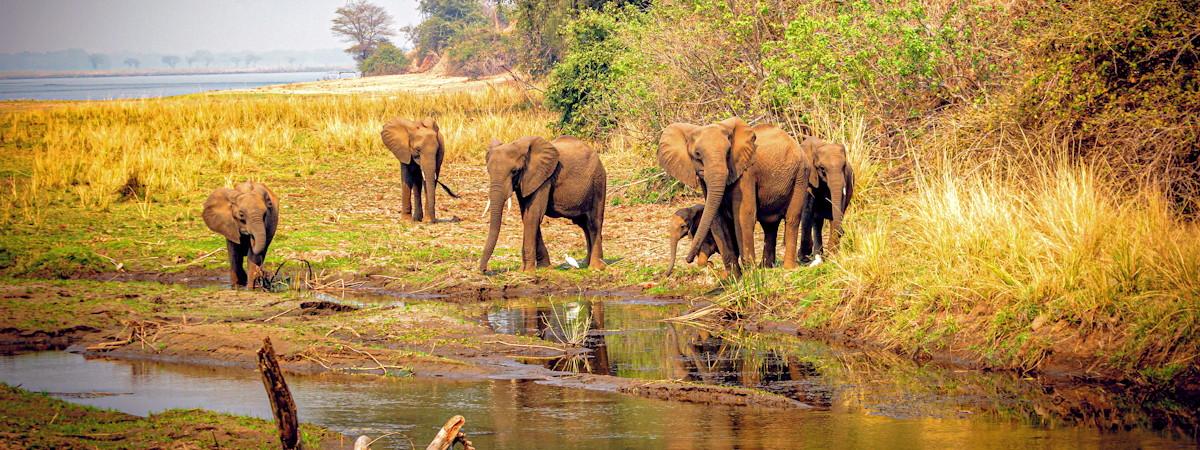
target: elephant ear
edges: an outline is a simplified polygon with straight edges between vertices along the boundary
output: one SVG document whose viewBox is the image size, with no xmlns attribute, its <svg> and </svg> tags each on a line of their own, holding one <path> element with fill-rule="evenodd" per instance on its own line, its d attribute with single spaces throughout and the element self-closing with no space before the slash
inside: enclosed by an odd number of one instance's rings
<svg viewBox="0 0 1200 450">
<path fill-rule="evenodd" d="M 670 175 L 690 188 L 699 189 L 700 185 L 692 159 L 689 153 L 691 132 L 698 127 L 687 123 L 673 123 L 664 129 L 660 137 L 657 157 L 660 167 Z"/>
<path fill-rule="evenodd" d="M 808 181 L 810 188 L 818 188 L 820 183 L 818 171 L 816 169 L 816 156 L 817 148 L 822 144 L 820 140 L 814 137 L 807 136 L 801 144 L 802 156 L 805 160 L 805 165 L 808 169 Z"/>
<path fill-rule="evenodd" d="M 228 188 L 219 188 L 213 192 L 205 202 L 202 217 L 209 229 L 224 236 L 228 240 L 234 242 L 241 242 L 241 237 L 237 223 L 234 216 L 234 201 L 242 193 Z"/>
<path fill-rule="evenodd" d="M 521 176 L 520 185 L 522 195 L 528 195 L 545 183 L 558 167 L 559 159 L 559 153 L 556 147 L 542 137 L 527 137 L 520 140 L 517 145 L 528 149 L 528 154 L 525 166 Z"/>
<path fill-rule="evenodd" d="M 756 136 L 752 128 L 745 122 L 737 117 L 732 117 L 718 123 L 730 137 L 731 145 L 729 156 L 730 175 L 727 179 L 727 184 L 732 185 L 751 166 L 756 148 Z"/>
<path fill-rule="evenodd" d="M 406 119 L 399 118 L 391 121 L 384 125 L 381 136 L 385 145 L 395 156 L 402 164 L 410 164 L 412 160 L 412 149 L 410 145 L 410 135 L 416 127 L 415 123 Z"/>
</svg>

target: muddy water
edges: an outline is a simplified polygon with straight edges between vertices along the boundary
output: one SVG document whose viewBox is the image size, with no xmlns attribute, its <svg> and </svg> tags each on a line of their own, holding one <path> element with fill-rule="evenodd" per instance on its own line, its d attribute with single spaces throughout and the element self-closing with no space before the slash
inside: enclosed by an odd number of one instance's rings
<svg viewBox="0 0 1200 450">
<path fill-rule="evenodd" d="M 589 372 L 644 379 L 676 379 L 759 388 L 813 404 L 813 410 L 776 410 L 677 403 L 514 380 L 467 382 L 420 379 L 382 379 L 370 377 L 289 376 L 302 419 L 350 435 L 402 432 L 417 442 L 427 442 L 450 414 L 463 414 L 468 420 L 468 432 L 478 448 L 851 448 L 937 448 L 1116 447 L 1169 448 L 1196 445 L 1195 409 L 1164 399 L 1120 394 L 1090 385 L 1056 385 L 1010 375 L 920 365 L 893 355 L 832 348 L 824 344 L 773 335 L 755 335 L 666 323 L 658 320 L 684 311 L 685 305 L 637 299 L 580 297 L 464 306 L 463 313 L 503 333 L 525 334 L 586 347 L 590 356 L 546 363 L 556 370 Z M 59 351 L 0 358 L 0 381 L 81 403 L 141 414 L 171 408 L 203 408 L 266 418 L 271 414 L 255 371 L 131 361 L 90 360 Z M 388 439 L 386 448 L 408 448 L 407 439 Z"/>
</svg>

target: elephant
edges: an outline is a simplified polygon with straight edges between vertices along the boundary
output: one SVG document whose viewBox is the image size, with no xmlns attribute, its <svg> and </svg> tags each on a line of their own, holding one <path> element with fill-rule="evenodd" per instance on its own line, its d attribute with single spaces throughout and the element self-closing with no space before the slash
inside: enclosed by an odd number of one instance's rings
<svg viewBox="0 0 1200 450">
<path fill-rule="evenodd" d="M 808 259 L 823 255 L 824 251 L 822 229 L 826 220 L 831 221 L 830 251 L 836 251 L 843 233 L 842 224 L 844 215 L 850 205 L 855 189 L 854 173 L 847 159 L 847 153 L 844 145 L 833 143 L 814 137 L 806 137 L 801 145 L 804 152 L 810 159 L 818 174 L 817 179 L 811 186 L 812 197 L 809 206 L 805 208 L 802 220 L 801 258 Z"/>
<path fill-rule="evenodd" d="M 215 190 L 205 202 L 202 217 L 209 229 L 225 237 L 230 264 L 230 283 L 233 288 L 244 287 L 250 282 L 258 282 L 262 276 L 262 266 L 268 249 L 277 229 L 279 205 L 275 194 L 263 184 L 248 181 L 239 184 L 233 189 L 221 187 Z M 250 267 L 249 278 L 243 266 L 243 258 L 247 259 Z"/>
<path fill-rule="evenodd" d="M 804 158 L 799 144 L 783 130 L 773 125 L 763 124 L 751 127 L 739 118 L 735 117 L 723 121 L 702 126 L 685 123 L 674 123 L 665 128 L 660 138 L 658 156 L 659 165 L 669 174 L 689 187 L 701 189 L 705 197 L 704 208 L 696 235 L 702 239 L 694 238 L 686 260 L 690 263 L 698 254 L 705 234 L 713 232 L 724 263 L 734 276 L 740 275 L 739 258 L 742 264 L 751 265 L 755 259 L 754 226 L 756 220 L 763 226 L 765 242 L 761 266 L 774 267 L 779 223 L 786 222 L 784 267 L 796 268 L 797 237 L 801 218 L 808 199 L 808 185 L 814 175 L 810 162 Z M 723 213 L 732 217 L 732 233 L 714 218 Z M 730 232 L 738 249 L 729 248 L 722 236 Z"/>
<path fill-rule="evenodd" d="M 705 207 L 701 204 L 698 204 L 677 210 L 669 219 L 667 230 L 670 263 L 665 275 L 671 275 L 675 264 L 678 242 L 685 236 L 691 236 L 694 240 L 699 224 L 699 220 Z M 697 256 L 696 265 L 705 266 L 710 256 L 720 251 L 711 233 L 702 240 L 700 251 Z"/>
<path fill-rule="evenodd" d="M 530 271 L 550 264 L 540 225 L 544 216 L 569 219 L 583 230 L 588 249 L 586 263 L 589 268 L 603 268 L 602 232 L 606 198 L 606 173 L 597 153 L 581 140 L 568 136 L 561 136 L 549 142 L 539 136 L 520 138 L 504 145 L 493 138 L 486 153 L 486 167 L 489 174 L 489 226 L 487 239 L 479 264 L 479 270 L 485 274 L 499 234 L 504 201 L 515 192 L 521 214 L 523 225 L 522 270 Z"/>
<path fill-rule="evenodd" d="M 399 161 L 401 165 L 402 191 L 402 216 L 415 221 L 436 222 L 436 184 L 441 186 L 447 194 L 454 198 L 460 198 L 439 180 L 444 154 L 444 142 L 437 122 L 429 117 L 419 122 L 401 118 L 396 118 L 385 124 L 381 132 L 383 142 Z M 424 207 L 422 209 L 422 190 L 426 197 Z"/>
</svg>

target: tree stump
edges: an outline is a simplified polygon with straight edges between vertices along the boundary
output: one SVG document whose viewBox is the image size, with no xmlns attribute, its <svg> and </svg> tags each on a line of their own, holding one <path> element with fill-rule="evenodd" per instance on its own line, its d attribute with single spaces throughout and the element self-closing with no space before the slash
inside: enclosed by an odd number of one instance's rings
<svg viewBox="0 0 1200 450">
<path fill-rule="evenodd" d="M 257 352 L 258 360 L 258 367 L 261 373 L 263 383 L 266 390 L 275 421 L 279 430 L 282 449 L 287 450 L 297 450 L 301 448 L 297 409 L 282 373 L 274 350 L 269 337 L 264 338 L 263 347 Z"/>
<path fill-rule="evenodd" d="M 462 441 L 465 448 L 473 448 L 469 442 L 465 437 L 461 430 L 465 424 L 465 418 L 459 414 L 451 418 L 445 423 L 431 443 L 428 445 L 426 450 L 447 450 L 457 442 Z"/>
</svg>

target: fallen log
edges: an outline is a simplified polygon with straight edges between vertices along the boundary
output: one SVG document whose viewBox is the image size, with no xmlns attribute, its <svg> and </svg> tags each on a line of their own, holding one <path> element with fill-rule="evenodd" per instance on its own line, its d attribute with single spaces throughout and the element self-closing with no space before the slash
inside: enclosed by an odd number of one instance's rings
<svg viewBox="0 0 1200 450">
<path fill-rule="evenodd" d="M 466 435 L 460 431 L 466 423 L 464 416 L 456 415 L 449 419 L 443 426 L 430 444 L 428 445 L 426 450 L 446 450 L 452 447 L 456 443 L 461 443 L 466 450 L 474 450 L 472 443 L 466 439 Z"/>
<path fill-rule="evenodd" d="M 282 373 L 274 350 L 269 337 L 264 339 L 262 348 L 257 352 L 258 360 L 258 365 L 276 423 L 279 430 L 282 449 L 287 450 L 297 450 L 301 448 L 297 409 Z"/>
</svg>

